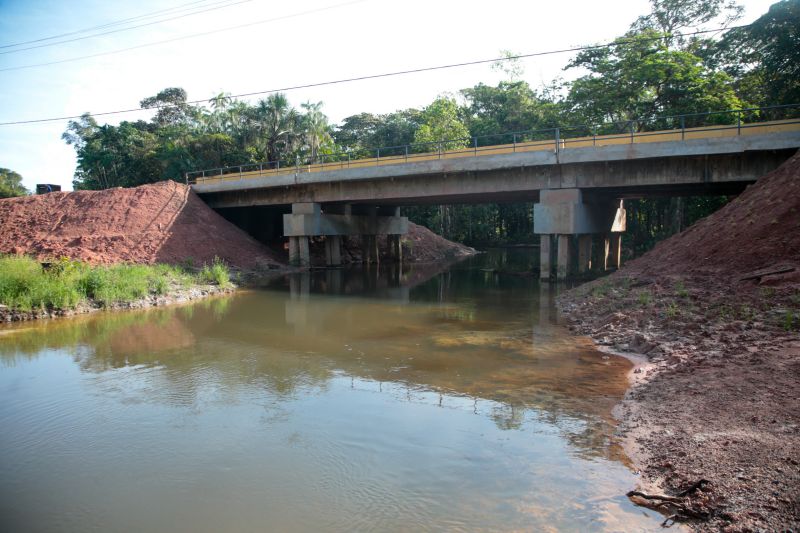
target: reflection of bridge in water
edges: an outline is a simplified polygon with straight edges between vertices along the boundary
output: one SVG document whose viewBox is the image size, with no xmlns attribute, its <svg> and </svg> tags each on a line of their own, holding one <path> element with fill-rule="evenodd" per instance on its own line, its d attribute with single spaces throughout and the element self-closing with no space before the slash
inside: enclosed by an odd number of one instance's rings
<svg viewBox="0 0 800 533">
<path fill-rule="evenodd" d="M 0 358 L 8 361 L 47 349 L 68 349 L 75 353 L 83 372 L 100 375 L 117 368 L 162 369 L 141 374 L 143 381 L 158 376 L 158 382 L 148 385 L 149 401 L 193 405 L 210 377 L 225 384 L 226 394 L 231 398 L 255 385 L 274 396 L 291 398 L 300 390 L 326 387 L 334 380 L 351 377 L 354 388 L 369 389 L 396 399 L 470 411 L 491 418 L 499 426 L 510 430 L 526 415 L 543 419 L 563 428 L 578 450 L 590 454 L 609 448 L 600 445 L 612 427 L 611 408 L 626 390 L 625 360 L 605 360 L 587 343 L 575 340 L 554 324 L 553 304 L 554 290 L 539 290 L 534 279 L 501 276 L 469 266 L 441 272 L 412 265 L 401 277 L 388 275 L 390 269 L 342 272 L 332 278 L 329 270 L 304 273 L 288 278 L 279 290 L 251 291 L 180 307 L 92 316 L 29 326 L 29 330 L 5 338 L 0 350 Z"/>
<path fill-rule="evenodd" d="M 376 235 L 388 235 L 392 260 L 402 259 L 401 235 L 407 232 L 407 220 L 399 215 L 400 205 L 508 202 L 535 202 L 533 232 L 541 236 L 541 276 L 548 279 L 554 267 L 559 278 L 565 278 L 571 270 L 606 269 L 619 266 L 622 234 L 625 230 L 624 199 L 637 197 L 736 194 L 763 175 L 775 169 L 800 146 L 800 104 L 750 110 L 738 110 L 658 118 L 648 123 L 638 121 L 594 127 L 560 128 L 482 138 L 444 140 L 435 144 L 378 148 L 374 158 L 342 159 L 342 153 L 303 165 L 278 162 L 197 172 L 186 176 L 193 188 L 209 205 L 257 237 L 274 239 L 279 233 L 289 238 L 290 258 L 295 263 L 309 265 L 308 238 L 325 235 L 327 265 L 340 264 L 342 236 L 360 235 L 366 263 L 378 261 Z"/>
</svg>

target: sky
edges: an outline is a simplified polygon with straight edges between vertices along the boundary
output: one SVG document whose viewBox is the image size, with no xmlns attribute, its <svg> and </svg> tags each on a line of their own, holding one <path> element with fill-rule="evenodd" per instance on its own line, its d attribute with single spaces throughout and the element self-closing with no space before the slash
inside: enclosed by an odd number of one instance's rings
<svg viewBox="0 0 800 533">
<path fill-rule="evenodd" d="M 139 101 L 167 87 L 184 87 L 190 100 L 208 99 L 221 92 L 240 94 L 396 71 L 499 57 L 502 49 L 524 54 L 610 41 L 625 32 L 633 21 L 650 10 L 648 0 L 496 0 L 491 2 L 467 0 L 298 0 L 292 3 L 263 0 L 0 0 L 0 123 L 138 108 Z M 324 101 L 323 110 L 333 123 L 360 112 L 382 113 L 429 104 L 438 95 L 482 83 L 497 84 L 505 75 L 483 65 L 290 91 L 286 95 L 296 107 L 306 101 Z M 32 190 L 36 183 L 54 183 L 70 190 L 76 163 L 74 149 L 60 140 L 68 121 L 0 126 L 0 166 L 21 173 L 25 187 Z M 578 73 L 563 70 L 571 55 L 559 54 L 522 60 L 523 78 L 536 89 L 559 77 L 569 79 Z M 745 15 L 741 23 L 749 23 L 765 12 L 773 0 L 744 0 Z M 97 118 L 102 124 L 149 117 L 149 111 Z M 83 33 L 74 32 L 156 12 L 163 13 Z M 95 36 L 130 26 L 142 27 Z M 64 36 L 54 40 L 39 40 L 56 35 Z"/>
</svg>

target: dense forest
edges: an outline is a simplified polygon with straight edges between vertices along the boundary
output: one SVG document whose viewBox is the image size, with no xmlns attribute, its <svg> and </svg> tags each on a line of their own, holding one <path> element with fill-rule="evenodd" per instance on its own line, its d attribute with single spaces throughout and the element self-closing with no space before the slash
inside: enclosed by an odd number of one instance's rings
<svg viewBox="0 0 800 533">
<path fill-rule="evenodd" d="M 651 0 L 651 12 L 638 18 L 613 44 L 581 50 L 564 68 L 581 74 L 578 78 L 533 89 L 524 79 L 520 63 L 510 52 L 493 67 L 503 70 L 506 79 L 495 86 L 480 84 L 452 94 L 443 94 L 422 109 L 407 109 L 381 115 L 362 113 L 345 118 L 340 124 L 331 124 L 323 111 L 323 102 L 306 102 L 295 108 L 284 93 L 274 93 L 252 104 L 220 93 L 203 105 L 189 103 L 184 89 L 171 87 L 141 101 L 141 107 L 155 110 L 152 120 L 100 125 L 89 113 L 70 123 L 62 138 L 77 151 L 78 163 L 74 179 L 75 189 L 126 187 L 168 179 L 183 181 L 186 172 L 249 163 L 293 164 L 346 154 L 349 158 L 374 157 L 377 148 L 444 141 L 447 150 L 473 142 L 486 144 L 511 142 L 506 133 L 576 125 L 590 125 L 574 130 L 614 131 L 618 128 L 659 129 L 670 126 L 668 117 L 674 115 L 800 103 L 800 0 L 780 0 L 750 26 L 735 26 L 742 9 L 731 0 Z M 456 240 L 472 244 L 530 242 L 533 238 L 531 204 L 491 204 L 471 206 L 418 206 L 405 209 L 411 219 Z M 727 199 L 716 196 L 628 201 L 628 251 L 638 253 L 724 204 Z M 704 123 L 736 121 L 735 114 L 703 116 Z M 729 27 L 717 33 L 696 33 L 702 29 Z M 783 117 L 762 112 L 760 119 Z"/>
</svg>

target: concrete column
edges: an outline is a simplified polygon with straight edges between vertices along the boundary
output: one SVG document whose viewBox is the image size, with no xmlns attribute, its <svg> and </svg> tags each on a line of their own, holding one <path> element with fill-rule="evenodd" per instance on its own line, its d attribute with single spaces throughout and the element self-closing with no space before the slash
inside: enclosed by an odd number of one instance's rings
<svg viewBox="0 0 800 533">
<path fill-rule="evenodd" d="M 289 265 L 298 265 L 300 261 L 299 254 L 299 237 L 289 237 Z"/>
<path fill-rule="evenodd" d="M 310 266 L 310 257 L 308 237 L 302 236 L 297 237 L 289 237 L 289 256 L 290 264 L 294 266 L 299 266 L 306 267 Z"/>
<path fill-rule="evenodd" d="M 570 269 L 570 261 L 572 241 L 572 235 L 563 234 L 559 234 L 557 238 L 558 239 L 557 260 L 557 279 L 564 280 L 568 277 Z"/>
<path fill-rule="evenodd" d="M 325 236 L 325 242 L 326 264 L 328 266 L 341 266 L 341 237 L 334 235 Z"/>
<path fill-rule="evenodd" d="M 583 234 L 578 236 L 578 270 L 579 274 L 585 274 L 591 269 L 592 235 L 588 234 Z"/>
<path fill-rule="evenodd" d="M 621 243 L 622 235 L 619 233 L 611 233 L 609 237 L 610 243 L 609 262 L 612 267 L 617 269 L 621 267 Z"/>
<path fill-rule="evenodd" d="M 362 243 L 362 261 L 367 264 L 374 263 L 379 263 L 378 247 L 376 235 L 361 235 Z"/>
<path fill-rule="evenodd" d="M 540 237 L 540 280 L 549 280 L 552 271 L 551 258 L 551 234 L 542 234 Z"/>
<path fill-rule="evenodd" d="M 393 261 L 400 263 L 402 262 L 402 244 L 400 235 L 387 235 L 389 254 Z"/>
</svg>

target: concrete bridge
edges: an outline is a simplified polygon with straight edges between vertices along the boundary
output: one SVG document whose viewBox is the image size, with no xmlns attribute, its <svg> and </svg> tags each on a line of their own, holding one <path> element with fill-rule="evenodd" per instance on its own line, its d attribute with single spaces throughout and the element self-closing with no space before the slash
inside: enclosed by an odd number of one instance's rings
<svg viewBox="0 0 800 533">
<path fill-rule="evenodd" d="M 407 232 L 407 219 L 400 216 L 399 206 L 427 204 L 535 202 L 533 232 L 541 236 L 541 276 L 548 279 L 555 263 L 558 278 L 564 279 L 571 270 L 605 269 L 619 267 L 622 234 L 625 230 L 624 199 L 665 195 L 737 194 L 759 177 L 775 169 L 800 147 L 800 119 L 643 132 L 561 139 L 559 128 L 554 128 L 552 140 L 520 141 L 502 145 L 478 146 L 477 139 L 473 147 L 414 154 L 407 146 L 402 154 L 378 155 L 371 159 L 328 161 L 305 166 L 255 165 L 188 174 L 186 179 L 210 206 L 255 235 L 278 228 L 275 213 L 282 215 L 282 233 L 290 239 L 290 258 L 295 264 L 309 265 L 308 237 L 325 235 L 327 265 L 339 265 L 341 235 L 361 235 L 365 261 L 377 261 L 376 235 L 388 235 L 393 258 L 401 259 L 400 235 Z"/>
</svg>

